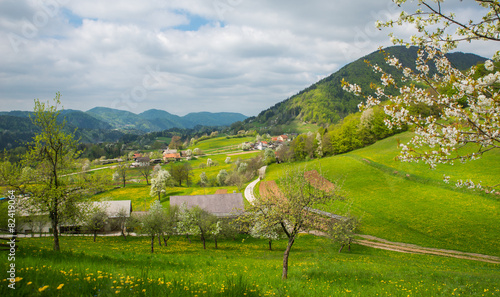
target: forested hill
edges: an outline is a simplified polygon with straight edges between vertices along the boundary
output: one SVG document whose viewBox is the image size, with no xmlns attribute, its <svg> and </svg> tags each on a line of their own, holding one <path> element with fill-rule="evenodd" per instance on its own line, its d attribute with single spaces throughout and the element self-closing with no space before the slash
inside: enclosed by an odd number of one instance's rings
<svg viewBox="0 0 500 297">
<path fill-rule="evenodd" d="M 341 84 L 342 79 L 360 85 L 364 90 L 368 90 L 371 82 L 376 83 L 380 81 L 380 76 L 373 72 L 371 68 L 363 61 L 367 60 L 378 65 L 397 79 L 402 76 L 394 68 L 387 65 L 381 52 L 378 50 L 345 66 L 336 72 L 305 89 L 293 96 L 260 113 L 257 117 L 246 119 L 245 124 L 250 125 L 256 124 L 269 126 L 278 125 L 283 125 L 295 120 L 318 124 L 330 124 L 335 123 L 349 114 L 358 111 L 357 105 L 360 103 L 361 99 L 343 90 Z M 395 46 L 384 49 L 386 53 L 396 56 L 405 67 L 414 68 L 417 55 L 418 48 L 414 47 Z M 478 63 L 485 62 L 485 58 L 473 54 L 461 53 L 452 53 L 447 55 L 451 63 L 461 70 L 465 70 Z"/>
</svg>

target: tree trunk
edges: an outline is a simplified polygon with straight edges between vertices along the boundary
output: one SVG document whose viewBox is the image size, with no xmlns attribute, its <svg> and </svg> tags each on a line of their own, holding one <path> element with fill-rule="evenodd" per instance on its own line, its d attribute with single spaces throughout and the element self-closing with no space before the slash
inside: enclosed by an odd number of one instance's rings
<svg viewBox="0 0 500 297">
<path fill-rule="evenodd" d="M 154 240 L 155 236 L 153 235 L 151 239 L 151 253 L 154 253 Z"/>
<path fill-rule="evenodd" d="M 218 248 L 217 243 L 217 237 L 214 237 L 215 245 L 215 249 L 217 249 Z"/>
<path fill-rule="evenodd" d="M 190 244 L 191 242 L 191 240 L 189 236 L 189 233 L 186 233 L 186 237 L 189 241 Z"/>
<path fill-rule="evenodd" d="M 269 250 L 272 250 L 272 240 L 269 240 Z"/>
<path fill-rule="evenodd" d="M 51 212 L 51 221 L 53 232 L 54 239 L 53 243 L 53 247 L 54 251 L 60 251 L 59 238 L 58 226 L 57 207 L 56 210 Z"/>
<path fill-rule="evenodd" d="M 160 234 L 158 234 L 158 239 L 159 245 L 161 248 L 161 238 Z"/>
<path fill-rule="evenodd" d="M 125 238 L 123 239 L 127 239 L 127 238 L 124 231 L 125 228 L 121 228 L 121 235 Z"/>
<path fill-rule="evenodd" d="M 159 191 L 158 194 L 158 199 L 160 203 L 161 201 L 161 191 Z"/>
<path fill-rule="evenodd" d="M 282 279 L 287 279 L 288 269 L 288 260 L 290 251 L 294 242 L 294 237 L 290 237 L 288 241 L 288 244 L 284 253 L 283 262 L 283 266 Z"/>
<path fill-rule="evenodd" d="M 344 246 L 344 244 L 342 244 L 338 252 L 341 253 L 342 250 Z"/>
<path fill-rule="evenodd" d="M 351 245 L 352 239 L 349 239 L 348 246 L 348 251 L 351 252 Z"/>
<path fill-rule="evenodd" d="M 98 231 L 94 231 L 94 242 L 96 242 L 97 232 Z"/>
<path fill-rule="evenodd" d="M 165 239 L 165 235 L 163 235 L 163 238 L 165 247 L 167 247 L 167 241 L 169 240 L 170 236 L 166 236 L 168 237 Z"/>
</svg>

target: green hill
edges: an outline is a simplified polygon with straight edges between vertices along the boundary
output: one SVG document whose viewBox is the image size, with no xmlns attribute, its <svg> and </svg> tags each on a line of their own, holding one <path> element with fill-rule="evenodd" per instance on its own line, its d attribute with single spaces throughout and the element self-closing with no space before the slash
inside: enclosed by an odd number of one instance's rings
<svg viewBox="0 0 500 297">
<path fill-rule="evenodd" d="M 341 86 L 342 79 L 359 85 L 365 90 L 369 90 L 370 83 L 380 82 L 379 77 L 363 60 L 368 60 L 373 64 L 377 64 L 387 72 L 393 75 L 397 80 L 402 76 L 394 68 L 387 65 L 384 60 L 384 55 L 378 51 L 376 51 L 341 68 L 341 69 L 289 98 L 262 112 L 256 117 L 249 118 L 244 122 L 249 126 L 254 126 L 264 125 L 268 126 L 279 125 L 285 125 L 297 120 L 308 123 L 315 123 L 319 125 L 328 125 L 337 122 L 349 114 L 358 111 L 357 105 L 361 102 L 360 98 L 344 91 Z M 408 48 L 401 46 L 393 46 L 383 50 L 389 54 L 396 56 L 404 66 L 414 68 L 414 62 L 417 56 L 418 49 L 414 47 Z M 446 56 L 459 70 L 465 70 L 478 63 L 486 61 L 485 59 L 473 54 L 453 53 Z"/>
<path fill-rule="evenodd" d="M 96 107 L 89 110 L 86 113 L 102 121 L 109 123 L 114 129 L 131 130 L 139 130 L 148 132 L 153 131 L 158 131 L 162 129 L 159 126 L 155 125 L 149 121 L 142 118 L 138 115 L 128 111 L 118 110 L 110 108 L 100 107 Z"/>
<path fill-rule="evenodd" d="M 163 130 L 171 129 L 175 127 L 180 128 L 186 128 L 181 117 L 174 115 L 162 110 L 155 109 L 151 109 L 139 114 L 138 116 L 144 119 L 154 123 Z"/>
<path fill-rule="evenodd" d="M 368 147 L 349 153 L 302 163 L 294 163 L 286 166 L 305 166 L 322 171 L 324 176 L 332 181 L 338 181 L 349 194 L 352 205 L 328 205 L 324 209 L 335 213 L 347 206 L 354 215 L 361 218 L 362 226 L 361 233 L 376 236 L 388 240 L 416 244 L 423 246 L 449 249 L 488 254 L 499 256 L 498 241 L 500 234 L 500 196 L 496 194 L 487 194 L 483 191 L 474 191 L 455 187 L 454 182 L 459 179 L 471 179 L 476 182 L 480 181 L 485 185 L 496 185 L 500 174 L 500 152 L 491 152 L 482 159 L 465 164 L 441 165 L 435 170 L 429 170 L 427 165 L 419 163 L 402 163 L 394 159 L 398 152 L 397 145 L 398 139 L 404 142 L 411 138 L 411 133 L 403 133 L 378 142 Z M 273 165 L 268 168 L 267 179 L 279 179 L 285 167 L 278 165 Z M 448 184 L 443 182 L 443 174 L 450 176 L 452 183 Z"/>
</svg>

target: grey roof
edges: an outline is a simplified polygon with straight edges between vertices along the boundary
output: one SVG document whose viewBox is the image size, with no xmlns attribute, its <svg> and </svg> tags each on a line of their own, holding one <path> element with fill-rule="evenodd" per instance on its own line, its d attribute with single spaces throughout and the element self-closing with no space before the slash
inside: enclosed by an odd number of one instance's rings
<svg viewBox="0 0 500 297">
<path fill-rule="evenodd" d="M 188 196 L 170 196 L 170 206 L 176 205 L 180 207 L 184 202 L 189 209 L 194 206 L 198 206 L 204 210 L 215 215 L 220 216 L 228 216 L 233 215 L 237 213 L 242 213 L 244 210 L 243 197 L 241 193 L 233 193 L 229 194 L 202 195 Z"/>
<path fill-rule="evenodd" d="M 131 200 L 117 200 L 115 201 L 105 201 L 93 202 L 95 206 L 100 205 L 98 206 L 103 205 L 105 208 L 109 218 L 116 218 L 118 213 L 121 209 L 125 209 L 126 215 L 129 218 L 132 211 L 132 205 Z"/>
</svg>

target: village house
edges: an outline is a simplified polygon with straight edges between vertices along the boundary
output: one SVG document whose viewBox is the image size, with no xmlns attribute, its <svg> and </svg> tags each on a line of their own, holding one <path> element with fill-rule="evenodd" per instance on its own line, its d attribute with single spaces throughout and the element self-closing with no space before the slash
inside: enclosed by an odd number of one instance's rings
<svg viewBox="0 0 500 297">
<path fill-rule="evenodd" d="M 104 232 L 117 231 L 117 221 L 121 215 L 120 212 L 123 208 L 123 213 L 127 218 L 130 217 L 132 210 L 132 205 L 131 200 L 118 200 L 114 201 L 96 201 L 91 203 L 90 208 L 100 207 L 104 208 L 108 216 L 106 224 L 103 230 Z M 52 228 L 50 220 L 47 213 L 30 212 L 25 210 L 21 210 L 19 216 L 22 223 L 18 225 L 18 231 L 21 233 L 52 233 Z M 81 222 L 61 223 L 59 229 L 61 233 L 79 233 L 85 230 L 85 223 L 80 221 Z"/>
<path fill-rule="evenodd" d="M 149 166 L 150 164 L 150 158 L 148 157 L 140 157 L 136 159 L 136 162 L 131 165 L 135 165 L 137 167 Z"/>
<path fill-rule="evenodd" d="M 180 153 L 166 153 L 168 154 L 164 154 L 163 157 L 164 162 L 173 162 L 181 160 L 182 157 L 181 157 Z"/>
<path fill-rule="evenodd" d="M 170 205 L 172 206 L 176 205 L 180 207 L 184 204 L 188 209 L 198 205 L 202 209 L 218 217 L 233 217 L 244 212 L 243 197 L 241 193 L 233 193 L 229 194 L 200 195 L 188 196 L 170 196 Z"/>
</svg>

